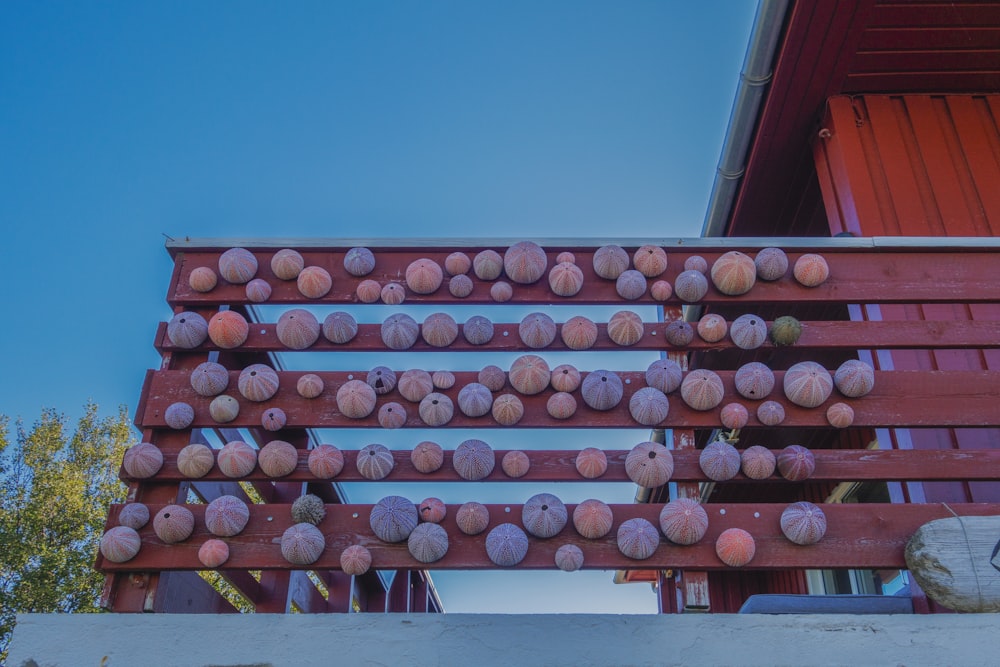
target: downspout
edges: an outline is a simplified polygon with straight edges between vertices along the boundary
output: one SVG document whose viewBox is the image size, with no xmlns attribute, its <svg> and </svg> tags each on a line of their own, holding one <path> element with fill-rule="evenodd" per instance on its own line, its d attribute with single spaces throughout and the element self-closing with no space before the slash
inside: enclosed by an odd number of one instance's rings
<svg viewBox="0 0 1000 667">
<path fill-rule="evenodd" d="M 723 147 L 702 231 L 702 237 L 719 237 L 724 235 L 739 183 L 744 174 L 749 146 L 754 134 L 760 107 L 773 72 L 772 65 L 779 40 L 782 34 L 790 0 L 760 0 L 757 10 L 740 78 L 740 83 L 734 100 L 726 137 Z"/>
</svg>

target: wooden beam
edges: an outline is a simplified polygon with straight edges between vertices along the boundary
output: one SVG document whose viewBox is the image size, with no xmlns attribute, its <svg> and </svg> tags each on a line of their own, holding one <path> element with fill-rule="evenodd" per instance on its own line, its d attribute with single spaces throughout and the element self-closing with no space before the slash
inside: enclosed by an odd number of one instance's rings
<svg viewBox="0 0 1000 667">
<path fill-rule="evenodd" d="M 785 504 L 705 504 L 710 520 L 707 534 L 698 544 L 685 547 L 670 544 L 662 539 L 652 557 L 638 561 L 623 557 L 615 545 L 615 533 L 623 521 L 640 516 L 657 525 L 661 505 L 612 504 L 615 521 L 610 535 L 598 540 L 583 539 L 569 523 L 556 538 L 542 540 L 529 536 L 529 548 L 525 559 L 513 569 L 554 569 L 554 551 L 563 544 L 577 544 L 585 553 L 585 569 L 662 569 L 717 570 L 728 569 L 715 555 L 714 542 L 724 529 L 740 526 L 755 537 L 757 554 L 746 569 L 825 568 L 905 568 L 904 547 L 919 526 L 933 520 L 953 516 L 951 510 L 961 516 L 987 516 L 1000 514 L 1000 504 L 958 504 L 947 507 L 937 504 L 824 504 L 829 530 L 819 543 L 805 547 L 790 543 L 780 532 L 780 516 Z M 486 533 L 468 537 L 458 530 L 454 517 L 460 505 L 448 505 L 448 515 L 442 523 L 449 536 L 449 551 L 436 563 L 420 564 L 410 556 L 405 543 L 388 544 L 376 539 L 369 526 L 370 505 L 327 505 L 327 516 L 319 526 L 326 539 L 326 548 L 317 561 L 306 568 L 295 568 L 280 556 L 280 536 L 291 525 L 290 505 L 250 506 L 250 522 L 240 535 L 226 539 L 231 548 L 227 568 L 276 570 L 309 569 L 339 569 L 339 556 L 348 545 L 361 544 L 371 550 L 373 569 L 496 569 L 485 552 Z M 98 557 L 98 568 L 108 572 L 203 569 L 196 556 L 201 543 L 212 536 L 204 528 L 204 505 L 193 505 L 188 507 L 196 517 L 195 532 L 187 541 L 165 546 L 148 526 L 139 531 L 144 545 L 137 556 L 127 563 L 115 564 Z M 507 521 L 520 525 L 521 505 L 488 505 L 492 527 Z M 108 525 L 116 525 L 120 504 L 112 506 Z M 575 505 L 566 505 L 571 516 Z M 155 514 L 161 506 L 149 508 Z"/>
<path fill-rule="evenodd" d="M 1000 371 L 876 371 L 874 390 L 861 399 L 844 399 L 835 392 L 823 405 L 810 410 L 790 404 L 777 388 L 769 398 L 783 404 L 787 418 L 778 427 L 800 427 L 829 428 L 824 410 L 835 401 L 846 401 L 855 411 L 854 427 L 1000 426 Z M 236 391 L 239 372 L 230 371 L 230 394 L 240 400 L 240 414 L 228 427 L 259 427 L 262 414 L 269 407 L 280 405 L 287 417 L 288 428 L 378 428 L 377 410 L 365 419 L 349 419 L 338 412 L 335 399 L 337 389 L 349 379 L 366 378 L 367 371 L 317 373 L 327 385 L 323 395 L 315 399 L 302 399 L 293 388 L 301 372 L 279 372 L 280 389 L 271 401 L 256 404 L 244 399 Z M 641 428 L 628 413 L 628 400 L 636 390 L 645 386 L 644 372 L 621 372 L 625 395 L 617 407 L 607 411 L 592 410 L 578 398 L 578 410 L 572 419 L 558 420 L 548 415 L 545 405 L 552 392 L 551 388 L 535 396 L 519 396 L 525 408 L 524 416 L 513 428 Z M 191 388 L 189 371 L 154 371 L 140 422 L 147 428 L 165 428 L 164 413 L 170 404 L 180 401 L 189 403 L 195 410 L 193 428 L 218 426 L 208 414 L 211 399 L 197 395 Z M 663 422 L 654 426 L 662 428 L 716 428 L 719 424 L 718 409 L 697 412 L 685 405 L 676 392 L 670 395 L 670 412 Z M 443 429 L 499 426 L 492 416 L 466 417 L 456 408 L 459 389 L 478 378 L 476 373 L 457 371 L 455 387 L 440 391 L 456 403 L 455 416 Z M 407 413 L 406 428 L 427 428 L 418 415 L 418 407 L 395 392 L 378 397 L 378 406 L 391 401 L 402 403 Z M 748 429 L 763 426 L 753 415 L 756 406 L 735 393 L 732 371 L 719 371 L 726 390 L 722 404 L 736 400 L 752 408 Z M 781 388 L 784 372 L 777 370 L 775 387 Z"/>
</svg>

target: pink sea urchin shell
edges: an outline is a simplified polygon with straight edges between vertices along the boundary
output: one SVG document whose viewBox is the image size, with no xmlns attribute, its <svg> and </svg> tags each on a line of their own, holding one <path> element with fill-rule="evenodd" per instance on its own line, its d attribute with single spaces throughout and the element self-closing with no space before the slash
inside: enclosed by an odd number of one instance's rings
<svg viewBox="0 0 1000 667">
<path fill-rule="evenodd" d="M 784 392 L 789 401 L 799 406 L 807 408 L 816 408 L 829 398 L 833 388 L 833 381 L 828 371 L 818 363 L 810 361 L 806 361 L 795 364 L 785 372 L 783 383 Z"/>
<path fill-rule="evenodd" d="M 309 373 L 301 376 L 296 383 L 296 391 L 302 398 L 311 399 L 316 398 L 321 395 L 325 387 L 324 381 L 316 374 Z"/>
<path fill-rule="evenodd" d="M 661 247 L 653 245 L 643 245 L 637 249 L 633 256 L 633 264 L 638 271 L 644 276 L 650 278 L 656 277 L 663 273 L 666 269 L 668 264 L 668 259 L 665 251 Z"/>
<path fill-rule="evenodd" d="M 608 335 L 615 344 L 624 347 L 630 346 L 636 343 L 642 338 L 644 331 L 644 326 L 640 316 L 636 313 L 632 311 L 618 311 L 612 315 L 608 322 L 607 329 Z"/>
<path fill-rule="evenodd" d="M 624 271 L 628 269 L 630 260 L 626 251 L 619 246 L 611 244 L 600 247 L 593 255 L 593 267 L 596 274 L 600 277 L 609 280 L 616 280 Z"/>
<path fill-rule="evenodd" d="M 852 425 L 854 418 L 854 411 L 852 407 L 842 402 L 838 402 L 833 404 L 827 409 L 826 414 L 827 419 L 831 426 L 841 429 L 846 428 Z"/>
<path fill-rule="evenodd" d="M 216 346 L 225 349 L 231 349 L 241 346 L 246 340 L 249 333 L 249 324 L 243 316 L 235 311 L 228 310 L 216 313 L 208 323 L 208 336 Z"/>
<path fill-rule="evenodd" d="M 450 398 L 444 394 L 433 392 L 423 398 L 420 402 L 418 413 L 421 419 L 424 423 L 431 427 L 437 427 L 445 425 L 452 419 L 454 412 L 454 407 Z"/>
<path fill-rule="evenodd" d="M 505 253 L 503 262 L 506 274 L 513 282 L 521 284 L 531 284 L 537 282 L 545 273 L 548 263 L 545 251 L 538 245 L 530 241 L 522 241 L 511 246 Z"/>
<path fill-rule="evenodd" d="M 298 462 L 298 451 L 290 442 L 275 440 L 268 443 L 261 448 L 258 454 L 258 464 L 266 476 L 274 478 L 286 476 L 295 470 Z"/>
<path fill-rule="evenodd" d="M 477 481 L 485 478 L 492 472 L 495 466 L 495 455 L 491 447 L 482 440 L 474 439 L 469 439 L 462 442 L 456 449 L 453 456 L 453 465 L 459 476 L 466 480 Z"/>
<path fill-rule="evenodd" d="M 650 287 L 650 294 L 653 299 L 660 302 L 665 302 L 670 299 L 673 294 L 673 289 L 670 283 L 665 280 L 656 280 Z"/>
<path fill-rule="evenodd" d="M 394 466 L 394 459 L 390 450 L 381 444 L 372 443 L 359 450 L 356 462 L 357 471 L 367 479 L 376 481 L 385 478 L 392 470 Z"/>
<path fill-rule="evenodd" d="M 625 468 L 628 478 L 638 485 L 647 488 L 657 488 L 667 483 L 674 472 L 674 464 L 672 454 L 664 445 L 650 441 L 645 441 L 632 448 L 626 457 Z"/>
<path fill-rule="evenodd" d="M 503 259 L 496 251 L 488 249 L 477 253 L 473 259 L 473 270 L 475 274 L 480 280 L 491 281 L 499 277 L 503 269 Z"/>
<path fill-rule="evenodd" d="M 458 326 L 455 320 L 451 316 L 446 313 L 434 313 L 426 317 L 421 327 L 421 335 L 423 339 L 428 345 L 438 348 L 444 348 L 454 342 L 458 335 Z"/>
<path fill-rule="evenodd" d="M 741 459 L 739 452 L 731 444 L 718 440 L 708 444 L 701 452 L 699 456 L 699 466 L 708 478 L 714 481 L 725 481 L 733 478 L 740 471 Z"/>
<path fill-rule="evenodd" d="M 319 299 L 328 294 L 332 287 L 333 282 L 331 276 L 324 268 L 317 266 L 310 266 L 303 269 L 297 277 L 296 282 L 298 291 L 305 297 L 309 299 Z"/>
<path fill-rule="evenodd" d="M 582 566 L 584 561 L 584 556 L 583 552 L 578 546 L 571 544 L 566 544 L 559 547 L 556 552 L 554 559 L 556 566 L 561 570 L 568 572 L 579 570 Z"/>
<path fill-rule="evenodd" d="M 209 292 L 216 287 L 218 280 L 216 273 L 210 267 L 197 267 L 190 272 L 188 283 L 191 289 L 197 292 L 204 293 Z"/>
<path fill-rule="evenodd" d="M 213 538 L 205 541 L 198 550 L 198 559 L 206 568 L 213 569 L 220 567 L 228 560 L 230 552 L 228 545 L 224 541 Z"/>
<path fill-rule="evenodd" d="M 750 362 L 740 367 L 735 374 L 734 379 L 735 388 L 740 395 L 751 400 L 758 400 L 766 397 L 770 394 L 774 387 L 775 380 L 773 372 L 764 364 L 760 362 Z"/>
<path fill-rule="evenodd" d="M 271 269 L 275 276 L 281 280 L 295 280 L 305 266 L 303 257 L 300 253 L 292 249 L 281 249 L 274 254 L 270 262 Z"/>
<path fill-rule="evenodd" d="M 648 386 L 656 389 L 665 394 L 672 392 L 678 388 L 681 384 L 683 376 L 680 366 L 675 361 L 667 359 L 661 359 L 651 363 L 647 368 L 645 375 L 645 379 Z"/>
<path fill-rule="evenodd" d="M 218 395 L 228 387 L 229 379 L 228 371 L 220 364 L 213 362 L 203 362 L 196 367 L 191 375 L 190 383 L 195 392 L 200 396 L 209 397 Z"/>
<path fill-rule="evenodd" d="M 568 419 L 576 413 L 577 407 L 577 403 L 573 395 L 567 392 L 556 392 L 551 395 L 546 403 L 546 409 L 549 415 L 556 419 Z"/>
<path fill-rule="evenodd" d="M 440 469 L 444 461 L 444 454 L 440 445 L 434 442 L 428 441 L 422 441 L 414 447 L 410 454 L 411 463 L 417 471 L 426 474 L 433 473 Z"/>
<path fill-rule="evenodd" d="M 575 468 L 582 477 L 589 479 L 595 479 L 601 476 L 606 472 L 608 465 L 607 456 L 603 450 L 595 447 L 587 447 L 580 451 L 575 460 Z"/>
<path fill-rule="evenodd" d="M 310 450 L 307 461 L 308 467 L 312 475 L 320 479 L 331 479 L 335 477 L 342 471 L 344 464 L 344 458 L 343 454 L 337 447 L 327 444 L 321 444 Z"/>
<path fill-rule="evenodd" d="M 100 542 L 100 552 L 105 559 L 114 563 L 122 563 L 132 559 L 137 555 L 141 547 L 141 538 L 135 529 L 127 526 L 115 526 L 104 533 Z"/>
<path fill-rule="evenodd" d="M 546 347 L 554 341 L 557 327 L 551 317 L 542 312 L 535 312 L 524 317 L 518 327 L 519 337 L 524 344 L 533 349 L 538 349 Z"/>
<path fill-rule="evenodd" d="M 553 368 L 550 381 L 552 388 L 559 392 L 572 392 L 579 388 L 582 380 L 580 372 L 573 366 L 569 364 L 562 364 Z"/>
<path fill-rule="evenodd" d="M 414 559 L 422 563 L 431 563 L 441 559 L 447 553 L 449 544 L 447 533 L 444 528 L 435 523 L 425 523 L 417 525 L 407 539 L 408 551 Z"/>
<path fill-rule="evenodd" d="M 720 415 L 720 422 L 728 429 L 741 429 L 747 425 L 749 418 L 749 414 L 747 408 L 739 403 L 728 403 L 722 409 Z"/>
<path fill-rule="evenodd" d="M 802 481 L 811 476 L 815 469 L 815 458 L 812 452 L 808 449 L 799 445 L 790 445 L 782 450 L 777 457 L 777 466 L 780 473 L 784 478 L 793 481 Z"/>
<path fill-rule="evenodd" d="M 697 369 L 688 373 L 684 378 L 681 384 L 681 397 L 687 405 L 696 410 L 707 411 L 715 408 L 720 404 L 724 395 L 724 386 L 720 377 L 712 371 L 704 369 Z"/>
<path fill-rule="evenodd" d="M 512 426 L 519 422 L 524 414 L 524 406 L 520 399 L 514 394 L 503 394 L 495 399 L 491 408 L 491 412 L 497 423 L 503 426 Z"/>
<path fill-rule="evenodd" d="M 621 379 L 616 373 L 606 370 L 596 370 L 587 374 L 582 383 L 581 395 L 585 403 L 593 409 L 602 411 L 611 410 L 621 401 L 623 394 L 623 384 Z"/>
<path fill-rule="evenodd" d="M 673 320 L 666 325 L 664 332 L 664 337 L 669 344 L 675 347 L 686 347 L 693 341 L 694 335 L 694 329 L 688 322 L 681 320 Z"/>
<path fill-rule="evenodd" d="M 253 471 L 257 463 L 257 450 L 246 443 L 241 441 L 230 441 L 219 450 L 217 464 L 221 472 L 226 476 L 232 478 L 238 478 L 247 476 Z"/>
<path fill-rule="evenodd" d="M 742 567 L 748 564 L 753 559 L 756 549 L 755 541 L 750 533 L 740 528 L 729 528 L 721 533 L 716 542 L 716 552 L 721 561 L 732 567 Z"/>
<path fill-rule="evenodd" d="M 341 414 L 351 419 L 363 419 L 367 417 L 374 411 L 376 403 L 376 391 L 365 382 L 356 379 L 347 381 L 337 390 L 336 397 L 337 407 Z"/>
<path fill-rule="evenodd" d="M 229 537 L 237 535 L 244 530 L 249 520 L 249 509 L 243 501 L 231 495 L 223 495 L 211 501 L 205 509 L 205 526 L 214 536 Z"/>
<path fill-rule="evenodd" d="M 566 524 L 568 515 L 566 507 L 559 498 L 552 494 L 546 493 L 539 493 L 528 499 L 522 507 L 522 523 L 527 532 L 538 538 L 551 538 L 560 532 Z"/>
<path fill-rule="evenodd" d="M 123 460 L 123 467 L 130 478 L 145 479 L 153 476 L 161 469 L 163 462 L 163 456 L 161 450 L 151 443 L 142 442 L 135 445 L 126 450 Z"/>
<path fill-rule="evenodd" d="M 321 531 L 315 526 L 309 523 L 299 523 L 291 526 L 283 532 L 280 542 L 280 547 L 282 555 L 287 561 L 295 565 L 309 565 L 318 560 L 325 548 L 325 539 Z"/>
<path fill-rule="evenodd" d="M 562 297 L 572 297 L 579 293 L 583 286 L 584 280 L 584 276 L 582 270 L 573 263 L 565 262 L 556 264 L 550 271 L 548 278 L 550 288 L 553 293 Z"/>
<path fill-rule="evenodd" d="M 545 360 L 534 354 L 521 355 L 512 363 L 508 375 L 509 380 L 514 389 L 524 395 L 533 395 L 542 392 L 550 384 L 551 371 Z"/>
<path fill-rule="evenodd" d="M 397 384 L 397 378 L 395 372 L 384 366 L 376 366 L 367 373 L 366 380 L 367 384 L 372 387 L 377 395 L 384 395 L 393 391 Z"/>
<path fill-rule="evenodd" d="M 511 567 L 520 563 L 527 554 L 528 546 L 527 536 L 521 528 L 511 523 L 503 523 L 493 528 L 488 534 L 485 543 L 487 555 L 494 564 L 500 567 Z"/>
<path fill-rule="evenodd" d="M 598 336 L 598 328 L 596 324 L 588 318 L 581 316 L 573 316 L 566 321 L 561 327 L 560 335 L 563 342 L 570 350 L 585 350 L 590 348 L 596 343 Z"/>
<path fill-rule="evenodd" d="M 874 385 L 874 369 L 866 363 L 856 359 L 846 361 L 838 367 L 834 375 L 834 382 L 840 393 L 847 397 L 856 398 L 862 397 L 870 393 Z"/>
<path fill-rule="evenodd" d="M 419 369 L 411 369 L 404 372 L 400 377 L 397 385 L 397 389 L 402 396 L 407 400 L 411 402 L 419 402 L 428 395 L 434 391 L 433 380 L 429 372 Z"/>
<path fill-rule="evenodd" d="M 685 260 L 683 267 L 685 271 L 695 271 L 704 274 L 708 271 L 708 264 L 704 257 L 696 255 L 690 256 Z"/>
<path fill-rule="evenodd" d="M 472 262 L 468 255 L 462 252 L 453 252 L 447 256 L 444 262 L 445 271 L 451 276 L 455 276 L 467 274 L 471 268 Z"/>
<path fill-rule="evenodd" d="M 439 498 L 431 497 L 423 500 L 418 507 L 418 514 L 421 521 L 433 523 L 441 523 L 447 514 L 447 507 Z"/>
<path fill-rule="evenodd" d="M 277 393 L 279 386 L 279 377 L 272 367 L 262 364 L 252 364 L 241 371 L 238 380 L 238 390 L 248 400 L 256 402 L 263 402 L 269 400 Z"/>
<path fill-rule="evenodd" d="M 576 259 L 575 255 L 571 252 L 567 251 L 559 252 L 556 258 L 556 263 L 562 263 L 564 262 L 576 264 Z"/>
<path fill-rule="evenodd" d="M 419 513 L 416 505 L 404 497 L 395 495 L 391 495 L 382 498 L 373 505 L 369 519 L 370 527 L 378 539 L 390 543 L 396 543 L 405 540 L 419 523 Z"/>
<path fill-rule="evenodd" d="M 268 282 L 259 278 L 255 278 L 246 284 L 245 293 L 248 300 L 254 303 L 264 303 L 269 299 L 272 293 L 272 288 Z"/>
<path fill-rule="evenodd" d="M 810 545 L 819 542 L 825 534 L 827 527 L 827 519 L 821 508 L 815 504 L 805 501 L 799 501 L 791 504 L 783 510 L 780 520 L 781 531 L 789 540 L 798 545 Z"/>
<path fill-rule="evenodd" d="M 254 277 L 258 269 L 258 263 L 256 257 L 249 251 L 243 248 L 231 248 L 220 255 L 219 262 L 219 273 L 228 282 L 236 284 L 244 284 Z"/>
<path fill-rule="evenodd" d="M 741 455 L 741 468 L 744 475 L 750 479 L 757 480 L 767 479 L 774 474 L 776 467 L 776 458 L 770 450 L 760 445 L 754 445 L 743 451 Z"/>
<path fill-rule="evenodd" d="M 527 473 L 530 468 L 530 460 L 528 456 L 525 452 L 516 450 L 506 452 L 502 459 L 501 466 L 503 471 L 508 477 L 515 478 L 523 477 Z"/>
<path fill-rule="evenodd" d="M 710 275 L 714 285 L 721 293 L 733 296 L 745 294 L 752 288 L 756 280 L 756 267 L 754 262 L 749 256 L 737 251 L 729 251 L 719 257 L 712 266 Z"/>
<path fill-rule="evenodd" d="M 456 379 L 454 374 L 448 371 L 437 371 L 432 374 L 432 383 L 434 387 L 441 390 L 445 390 L 449 389 L 455 385 Z"/>
<path fill-rule="evenodd" d="M 294 350 L 303 350 L 314 344 L 319 338 L 321 327 L 315 316 L 306 309 L 292 309 L 282 314 L 279 318 L 276 325 L 276 334 L 280 342 L 287 347 Z"/>
<path fill-rule="evenodd" d="M 783 422 L 785 418 L 785 410 L 781 403 L 771 400 L 760 403 L 757 409 L 757 417 L 760 422 L 767 426 L 775 426 Z"/>
<path fill-rule="evenodd" d="M 406 286 L 416 294 L 431 294 L 439 288 L 443 279 L 443 273 L 441 267 L 431 259 L 421 258 L 410 263 L 405 272 Z"/>
<path fill-rule="evenodd" d="M 369 304 L 378 302 L 382 296 L 383 287 L 378 281 L 371 279 L 367 279 L 359 282 L 355 290 L 355 295 L 360 302 Z M 405 297 L 405 292 L 401 289 L 398 291 Z M 398 305 L 402 300 L 396 299 Z"/>
<path fill-rule="evenodd" d="M 617 532 L 617 545 L 620 552 L 626 557 L 637 560 L 644 560 L 653 555 L 659 543 L 659 534 L 651 522 L 643 518 L 633 518 L 622 523 Z"/>
<path fill-rule="evenodd" d="M 609 533 L 613 524 L 613 512 L 608 504 L 596 499 L 588 499 L 580 503 L 574 508 L 572 518 L 574 527 L 579 534 L 587 539 L 601 539 Z"/>
<path fill-rule="evenodd" d="M 346 271 L 353 276 L 360 277 L 367 275 L 373 271 L 375 267 L 375 257 L 370 249 L 363 247 L 355 247 L 348 250 L 345 254 L 343 264 Z"/>
<path fill-rule="evenodd" d="M 167 325 L 167 335 L 173 345 L 187 350 L 201 345 L 208 337 L 208 323 L 200 314 L 186 311 L 173 316 Z"/>
<path fill-rule="evenodd" d="M 652 387 L 644 387 L 634 392 L 629 401 L 629 409 L 633 419 L 640 424 L 646 426 L 658 425 L 665 420 L 669 411 L 669 402 L 666 396 L 660 391 Z"/>
<path fill-rule="evenodd" d="M 370 568 L 372 561 L 372 557 L 370 551 L 365 547 L 361 545 L 350 545 L 342 553 L 340 559 L 341 570 L 347 575 L 352 576 L 360 576 L 366 573 Z"/>
<path fill-rule="evenodd" d="M 470 383 L 461 389 L 458 396 L 458 403 L 460 411 L 467 417 L 480 417 L 485 415 L 490 412 L 493 402 L 493 398 L 489 388 L 482 384 L 478 383 Z"/>
<path fill-rule="evenodd" d="M 788 257 L 781 248 L 769 247 L 759 251 L 755 257 L 754 262 L 758 278 L 765 281 L 774 281 L 783 277 L 787 271 L 788 267 Z"/>
<path fill-rule="evenodd" d="M 349 313 L 341 311 L 336 311 L 326 316 L 322 326 L 322 333 L 325 338 L 332 343 L 337 344 L 344 344 L 350 342 L 356 335 L 358 330 L 358 326 L 354 317 Z"/>
<path fill-rule="evenodd" d="M 793 268 L 793 275 L 798 282 L 806 287 L 815 287 L 821 284 L 827 280 L 830 272 L 829 267 L 824 257 L 818 254 L 808 253 L 800 256 L 795 262 Z"/>
<path fill-rule="evenodd" d="M 490 518 L 488 508 L 480 503 L 476 502 L 466 502 L 456 511 L 456 523 L 461 531 L 467 535 L 476 535 L 481 533 L 488 527 Z"/>
<path fill-rule="evenodd" d="M 154 532 L 165 544 L 171 544 L 185 540 L 192 534 L 194 527 L 194 516 L 187 508 L 180 505 L 166 505 L 154 516 L 153 523 Z"/>
<path fill-rule="evenodd" d="M 697 327 L 697 331 L 700 337 L 706 342 L 713 343 L 721 341 L 726 335 L 728 331 L 728 325 L 725 319 L 721 315 L 711 313 L 702 317 L 699 321 Z"/>
<path fill-rule="evenodd" d="M 659 514 L 659 522 L 661 530 L 667 539 L 673 543 L 688 546 L 696 543 L 703 538 L 707 530 L 709 521 L 707 513 L 697 500 L 687 498 L 678 498 L 664 505 Z"/>
<path fill-rule="evenodd" d="M 686 270 L 677 275 L 674 284 L 674 292 L 679 299 L 688 303 L 694 303 L 699 301 L 707 294 L 708 288 L 708 282 L 703 273 L 692 270 Z"/>
<path fill-rule="evenodd" d="M 195 479 L 200 478 L 207 474 L 214 465 L 215 460 L 212 449 L 203 444 L 194 443 L 186 446 L 178 453 L 177 462 L 177 466 L 182 475 L 190 479 Z"/>
</svg>

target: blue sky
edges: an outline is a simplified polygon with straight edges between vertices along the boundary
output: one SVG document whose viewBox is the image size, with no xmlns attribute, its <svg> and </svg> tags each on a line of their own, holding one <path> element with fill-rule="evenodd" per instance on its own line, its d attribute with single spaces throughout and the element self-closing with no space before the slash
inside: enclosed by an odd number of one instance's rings
<svg viewBox="0 0 1000 667">
<path fill-rule="evenodd" d="M 550 237 L 699 235 L 755 10 L 751 1 L 677 2 L 435 2 L 5 2 L 0 9 L 0 259 L 6 278 L 7 304 L 0 333 L 3 378 L 0 413 L 32 422 L 46 406 L 76 417 L 89 399 L 110 415 L 120 403 L 134 410 L 145 369 L 159 365 L 152 343 L 157 322 L 170 318 L 164 299 L 171 266 L 162 234 L 178 237 Z M 609 574 L 526 575 L 516 580 L 534 589 L 542 579 L 554 588 L 526 605 L 509 572 L 492 576 L 436 575 L 450 611 L 583 610 L 573 593 L 592 580 L 608 601 L 596 611 L 650 611 L 654 602 L 647 586 L 612 587 Z"/>
</svg>

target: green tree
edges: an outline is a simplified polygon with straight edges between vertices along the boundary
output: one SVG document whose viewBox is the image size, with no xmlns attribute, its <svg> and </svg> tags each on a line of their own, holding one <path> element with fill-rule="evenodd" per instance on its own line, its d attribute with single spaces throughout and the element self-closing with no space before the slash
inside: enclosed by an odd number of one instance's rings
<svg viewBox="0 0 1000 667">
<path fill-rule="evenodd" d="M 51 409 L 44 409 L 39 420 L 27 431 L 19 419 L 15 424 L 15 439 L 10 441 L 8 417 L 0 415 L 0 662 L 5 661 L 16 612 L 96 612 L 104 577 L 92 567 L 110 503 L 123 502 L 127 488 L 116 478 L 122 454 L 134 438 L 124 406 L 115 417 L 100 418 L 96 404 L 85 405 L 85 412 L 70 435 L 65 416 Z"/>
</svg>

